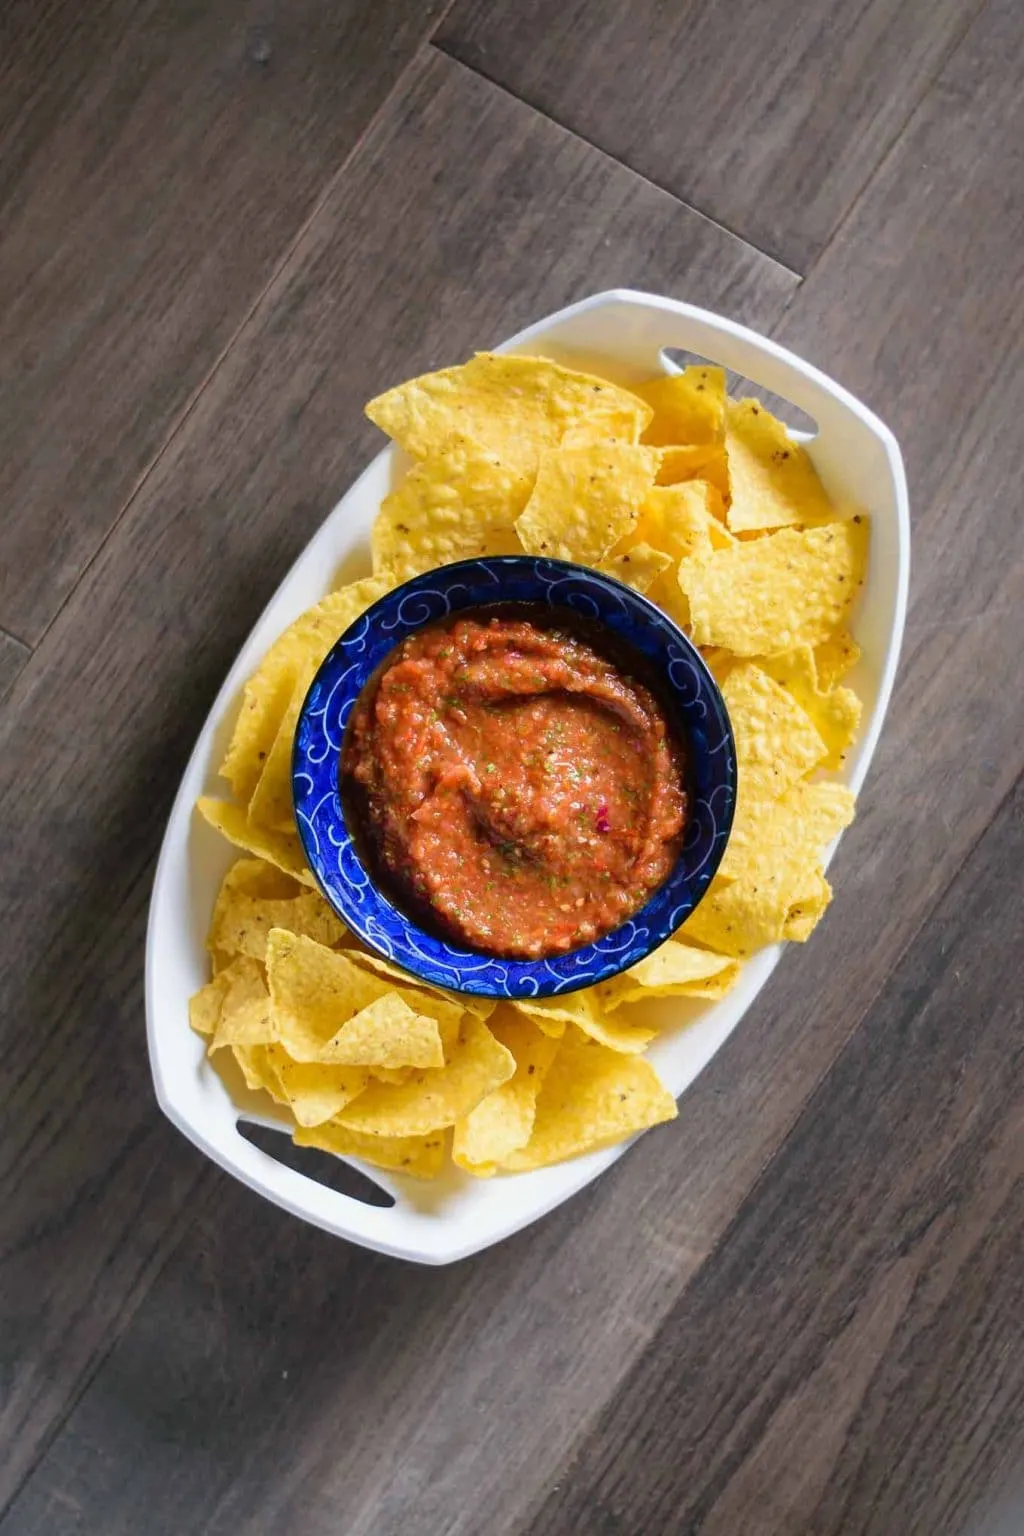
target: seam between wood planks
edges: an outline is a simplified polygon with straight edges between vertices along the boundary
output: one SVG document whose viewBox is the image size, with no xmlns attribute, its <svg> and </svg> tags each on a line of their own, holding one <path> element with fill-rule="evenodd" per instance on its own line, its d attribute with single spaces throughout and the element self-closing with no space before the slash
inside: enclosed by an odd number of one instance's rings
<svg viewBox="0 0 1024 1536">
<path fill-rule="evenodd" d="M 289 263 L 333 191 L 391 101 L 405 86 L 406 81 L 432 43 L 428 37 L 413 53 L 334 171 L 326 179 L 307 216 L 300 224 L 274 264 L 265 283 L 169 427 L 164 438 L 126 496 L 114 519 L 83 566 L 77 578 L 51 616 L 33 647 L 19 640 L 32 653 L 12 687 L 12 692 L 34 675 L 32 660 L 42 649 L 49 634 L 106 548 L 118 531 L 139 495 L 180 435 L 203 396 L 269 292 Z M 448 0 L 437 18 L 436 27 L 441 25 L 455 0 Z"/>
<path fill-rule="evenodd" d="M 975 22 L 990 0 L 976 0 L 964 23 L 934 66 L 930 75 L 888 146 L 872 169 L 866 174 L 860 187 L 854 194 L 845 210 L 833 226 L 821 248 L 803 276 L 805 280 L 811 277 L 821 265 L 848 225 L 858 213 L 861 205 L 875 183 L 883 174 L 893 156 L 897 153 L 908 130 L 916 117 L 926 106 L 950 63 L 963 44 Z"/>
<path fill-rule="evenodd" d="M 802 1121 L 815 1110 L 869 1013 L 965 870 L 998 817 L 1018 793 L 1024 780 L 1022 768 L 965 854 L 883 976 L 873 993 L 774 1147 L 752 1179 L 722 1231 L 653 1324 L 643 1349 L 650 1348 L 664 1319 L 694 1285 L 711 1261 L 723 1250 L 742 1221 L 746 1220 L 768 1177 Z M 558 1485 L 570 1481 L 594 1425 L 612 1403 L 621 1385 L 642 1361 L 644 1349 L 625 1364 L 621 1375 L 600 1402 L 581 1420 L 571 1446 L 549 1482 Z M 540 1490 L 525 1510 L 514 1536 L 529 1536 L 537 1516 L 550 1495 L 550 1485 Z"/>
<path fill-rule="evenodd" d="M 625 161 L 618 159 L 600 145 L 525 98 L 519 96 L 499 81 L 463 60 L 440 40 L 431 40 L 427 45 L 442 55 L 453 65 L 485 83 L 491 88 L 514 101 L 630 175 L 672 201 L 677 205 L 741 244 L 795 280 L 798 285 L 794 292 L 798 291 L 804 275 L 788 265 L 777 255 L 756 245 L 749 239 L 687 199 L 683 198 Z"/>
</svg>

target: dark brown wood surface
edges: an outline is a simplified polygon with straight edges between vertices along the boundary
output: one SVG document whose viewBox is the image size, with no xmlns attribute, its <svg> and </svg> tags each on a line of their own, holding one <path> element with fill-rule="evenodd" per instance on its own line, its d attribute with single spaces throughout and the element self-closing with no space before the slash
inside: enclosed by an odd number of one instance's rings
<svg viewBox="0 0 1024 1536">
<path fill-rule="evenodd" d="M 353 0 L 332 7 L 317 0 L 122 0 L 80 5 L 74 0 L 12 0 L 0 14 L 0 498 L 0 625 L 28 643 L 37 642 L 296 238 L 319 198 L 443 9 L 443 0 Z"/>
<path fill-rule="evenodd" d="M 0 707 L 2 1136 L 0 1143 L 0 1534 L 296 1531 L 301 1536 L 750 1533 L 1014 1533 L 1024 1526 L 1024 1443 L 1021 799 L 1024 536 L 1019 500 L 1024 222 L 1024 17 L 1016 4 L 861 7 L 840 37 L 829 0 L 806 6 L 801 45 L 832 49 L 845 87 L 812 103 L 834 174 L 805 184 L 785 147 L 808 96 L 790 102 L 759 27 L 723 29 L 725 7 L 691 8 L 715 110 L 708 187 L 745 135 L 766 136 L 730 235 L 642 176 L 621 130 L 643 92 L 671 87 L 664 7 L 651 8 L 644 50 L 624 38 L 625 6 L 594 0 L 580 44 L 606 40 L 588 64 L 601 133 L 533 96 L 510 7 L 457 7 L 435 47 L 427 11 L 308 5 L 296 34 L 316 107 L 292 76 L 280 83 L 272 139 L 291 221 L 275 251 L 247 252 L 244 306 L 221 274 L 182 296 L 172 331 L 215 342 L 179 402 L 162 416 L 137 380 L 138 432 L 98 403 L 121 379 L 164 278 L 162 250 L 130 273 L 130 316 L 93 313 L 85 282 L 34 300 L 23 327 L 57 402 L 90 383 L 89 437 L 107 480 L 87 501 L 71 568 L 48 521 L 52 486 L 94 473 L 73 437 L 40 438 L 0 505 L 3 591 L 36 587 L 34 654 L 14 646 L 10 690 Z M 498 338 L 561 303 L 620 282 L 714 306 L 781 337 L 869 399 L 902 439 L 915 503 L 914 590 L 898 691 L 862 806 L 835 865 L 836 902 L 812 944 L 794 954 L 689 1094 L 674 1125 L 644 1139 L 606 1178 L 531 1230 L 450 1270 L 421 1271 L 346 1247 L 298 1224 L 214 1170 L 158 1116 L 148 1083 L 140 1007 L 145 905 L 163 820 L 196 730 L 239 643 L 293 557 L 376 446 L 359 407 L 380 385 Z M 55 262 L 85 271 L 72 188 L 78 141 L 60 138 L 60 103 L 128 89 L 110 66 L 113 39 L 199 79 L 202 35 L 233 35 L 240 8 L 217 2 L 172 14 L 115 2 L 59 32 L 66 6 L 8 11 L 34 28 L 1 120 L 33 125 L 1 143 L 20 198 L 48 211 Z M 96 194 L 140 207 L 152 190 L 129 117 L 115 111 L 94 145 Z M 237 124 L 215 155 L 224 198 L 257 196 L 260 135 Z M 564 12 L 530 3 L 517 11 L 550 79 Z M 195 167 L 168 153 L 157 180 L 170 205 L 207 207 Z M 0 267 L 20 293 L 40 279 L 0 208 Z M 198 213 L 173 259 L 198 272 L 220 247 Z M 335 138 L 296 190 L 280 169 L 307 156 L 314 120 L 334 123 Z M 492 26 L 507 74 L 465 51 Z M 325 59 L 323 38 L 351 26 L 359 46 Z M 56 337 L 90 327 L 89 352 L 62 353 Z M 153 353 L 150 381 L 180 352 Z M 580 93 L 565 55 L 566 99 Z"/>
<path fill-rule="evenodd" d="M 472 67 L 782 261 L 804 274 L 900 133 L 978 8 L 976 0 L 822 0 L 796 6 L 789 0 L 599 0 L 456 0 L 439 34 L 439 43 Z"/>
<path fill-rule="evenodd" d="M 27 647 L 4 632 L 0 630 L 0 701 L 7 692 L 30 654 Z"/>
</svg>

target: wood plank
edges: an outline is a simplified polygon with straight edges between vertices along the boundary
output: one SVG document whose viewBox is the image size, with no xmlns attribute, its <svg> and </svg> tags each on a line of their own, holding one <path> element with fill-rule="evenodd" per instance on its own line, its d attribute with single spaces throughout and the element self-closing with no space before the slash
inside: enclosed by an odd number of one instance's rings
<svg viewBox="0 0 1024 1536">
<path fill-rule="evenodd" d="M 788 0 L 743 0 L 727 5 L 626 0 L 457 0 L 439 33 L 438 42 L 463 61 L 803 274 L 895 140 L 977 7 L 973 0 L 869 0 L 852 7 L 840 0 L 813 0 L 795 10 Z"/>
<path fill-rule="evenodd" d="M 1018 300 L 1012 280 L 1024 229 L 1007 196 L 1022 136 L 1018 84 L 1024 45 L 1005 8 L 988 11 L 822 271 L 794 303 L 785 334 L 807 325 L 807 351 L 866 392 L 899 429 L 914 470 L 919 538 L 906 672 L 865 804 L 838 863 L 836 907 L 811 947 L 787 957 L 771 988 L 685 1099 L 678 1123 L 642 1141 L 605 1180 L 536 1228 L 446 1273 L 419 1273 L 328 1243 L 213 1175 L 185 1238 L 24 1491 L 3 1536 L 24 1532 L 48 1500 L 73 1500 L 82 1530 L 133 1531 L 174 1488 L 165 1528 L 259 1533 L 279 1524 L 305 1536 L 332 1536 L 343 1516 L 347 1536 L 511 1536 L 520 1531 L 716 1244 L 894 967 L 977 842 L 1021 768 L 1017 640 L 1008 603 L 1020 600 L 1020 533 L 1014 509 L 1015 427 L 1024 405 L 1013 349 Z M 603 247 L 636 231 L 638 203 L 619 203 L 620 172 L 574 148 L 571 158 L 512 103 L 492 106 L 460 80 L 367 146 L 368 167 L 392 167 L 398 146 L 408 154 L 408 182 L 353 182 L 352 202 L 333 205 L 323 239 L 282 292 L 274 339 L 319 378 L 329 365 L 315 338 L 334 298 L 342 214 L 358 247 L 381 210 L 360 203 L 445 210 L 438 228 L 413 217 L 411 242 L 428 250 L 422 297 L 413 305 L 415 260 L 378 288 L 385 314 L 344 317 L 353 380 L 317 424 L 299 412 L 295 505 L 323 504 L 323 486 L 347 479 L 363 439 L 349 436 L 361 370 L 417 366 L 444 356 L 435 310 L 458 335 L 460 306 L 476 303 L 473 340 L 497 334 L 542 305 L 614 278 L 616 260 L 639 262 L 633 281 L 655 283 L 659 263 L 682 292 L 687 255 L 675 266 L 645 231 L 635 251 Z M 155 542 L 127 555 L 143 573 L 167 561 L 175 512 L 196 544 L 197 503 L 229 509 L 231 550 L 208 536 L 201 547 L 224 591 L 237 567 L 265 586 L 232 602 L 258 605 L 271 578 L 304 535 L 276 533 L 287 437 L 274 424 L 308 377 L 266 404 L 258 349 L 242 352 L 207 417 L 201 411 L 144 499 Z M 137 763 L 162 736 L 181 757 L 202 705 L 183 690 L 184 652 L 172 631 L 149 695 L 135 682 L 126 752 Z M 96 611 L 129 615 L 131 649 L 152 652 L 154 584 L 132 599 L 113 591 L 123 567 L 113 557 L 96 574 Z M 197 645 L 246 622 L 230 608 L 212 630 L 214 602 L 192 564 L 197 590 L 187 610 Z M 109 816 L 120 789 L 87 782 L 89 814 Z M 208 697 L 229 642 L 203 658 L 199 694 Z M 971 328 L 935 327 L 933 314 L 974 310 Z M 918 264 L 892 254 L 925 250 L 939 246 L 922 288 Z M 512 215 L 511 169 L 534 200 Z M 112 663 L 99 621 L 91 621 L 102 668 Z M 480 142 L 479 179 L 464 163 Z M 449 184 L 431 193 L 431 176 L 444 168 Z M 562 228 L 584 232 L 567 254 Z M 927 376 L 914 371 L 927 337 Z M 950 603 L 956 580 L 971 602 Z M 513 253 L 504 276 L 495 248 Z M 521 278 L 536 286 L 518 303 Z M 131 856 L 141 869 L 152 844 Z"/>
<path fill-rule="evenodd" d="M 83 7 L 74 0 L 15 0 L 0 23 L 0 624 L 33 645 L 112 526 L 147 466 L 266 284 L 325 186 L 442 12 L 444 0 L 364 0 L 329 8 L 316 0 L 189 0 L 169 7 L 158 0 L 117 0 Z"/>
<path fill-rule="evenodd" d="M 142 1046 L 141 980 L 144 907 L 162 823 L 192 742 L 233 653 L 294 556 L 380 442 L 360 411 L 366 397 L 406 373 L 457 357 L 592 289 L 632 280 L 771 325 L 793 292 L 792 276 L 439 53 L 425 53 L 374 128 L 171 446 L 17 683 L 0 734 L 0 795 L 16 832 L 0 869 L 0 902 L 10 963 L 0 982 L 0 1016 L 10 1023 L 1 1069 L 10 1076 L 8 1159 L 23 1145 L 27 1153 L 0 1186 L 9 1235 L 0 1270 L 9 1382 L 1 1441 L 8 1454 L 8 1491 L 37 1455 L 41 1442 L 123 1322 L 126 1300 L 153 1251 L 153 1230 L 136 1235 L 142 1187 L 150 1223 L 170 1225 L 202 1162 L 156 1119 Z M 382 1265 L 303 1232 L 210 1172 L 217 1212 L 244 1213 L 238 1273 L 264 1283 L 248 1266 L 253 1221 L 262 1260 L 290 1274 L 295 1252 L 331 1279 L 330 1309 L 346 1286 L 380 1288 Z M 223 1491 L 236 1465 L 228 1455 L 181 1490 Z M 408 1302 L 435 1282 L 404 1280 Z M 199 1213 L 192 1230 L 209 1234 L 209 1216 Z M 203 1347 L 214 1348 L 201 1302 Z M 206 1274 L 227 1261 L 218 1244 Z M 117 1512 L 101 1517 L 104 1531 L 117 1530 Z M 159 1167 L 168 1187 L 145 1186 Z M 298 1306 L 292 1286 L 280 1298 Z"/>
<path fill-rule="evenodd" d="M 704 1261 L 1003 800 L 1022 765 L 1017 634 L 1020 533 L 1012 495 L 1024 386 L 1014 365 L 1019 299 L 1012 280 L 1024 229 L 1010 197 L 1022 127 L 1018 83 L 1024 44 L 1009 4 L 988 10 L 824 266 L 793 305 L 784 333 L 869 395 L 903 437 L 915 478 L 918 553 L 906 668 L 878 766 L 836 871 L 836 907 L 812 946 L 787 958 L 771 989 L 684 1101 L 679 1122 L 642 1142 L 602 1183 L 531 1231 L 448 1272 L 422 1274 L 328 1243 L 213 1176 L 182 1243 L 24 1491 L 3 1535 L 24 1532 L 49 1501 L 73 1500 L 82 1530 L 133 1531 L 174 1488 L 165 1529 L 256 1533 L 278 1524 L 305 1536 L 333 1533 L 343 1511 L 347 1536 L 519 1533 Z M 361 373 L 440 360 L 443 331 L 473 292 L 475 341 L 551 301 L 615 275 L 603 239 L 637 229 L 636 205 L 617 202 L 622 173 L 574 148 L 570 157 L 513 104 L 493 105 L 460 78 L 427 106 L 423 95 L 367 147 L 367 181 L 356 180 L 263 323 L 306 371 L 288 388 L 262 384 L 260 347 L 243 348 L 147 493 L 141 547 L 98 566 L 90 596 L 103 622 L 79 610 L 102 671 L 114 663 L 103 623 L 127 619 L 131 652 L 154 655 L 155 569 L 170 568 L 175 513 L 225 592 L 236 568 L 264 583 L 211 623 L 216 603 L 193 559 L 188 624 L 202 655 L 194 693 L 185 689 L 185 642 L 172 631 L 146 688 L 118 671 L 118 688 L 132 690 L 122 783 L 83 786 L 90 818 L 107 819 L 144 761 L 166 796 L 168 754 L 182 754 L 223 661 L 270 581 L 314 519 L 289 538 L 276 530 L 288 481 L 279 464 L 289 440 L 275 423 L 328 370 L 332 335 L 315 340 L 332 303 L 342 215 L 358 250 L 381 212 L 360 203 L 445 210 L 439 225 L 412 218 L 412 242 L 429 252 L 421 300 L 411 305 L 414 261 L 378 288 L 385 313 L 344 316 L 353 383 L 338 387 L 318 426 L 311 407 L 296 414 L 295 506 L 323 505 L 323 486 L 344 480 L 364 440 L 350 434 Z M 511 215 L 496 188 L 514 163 L 533 196 L 530 212 Z M 231 544 L 201 532 L 200 505 L 228 509 Z M 153 847 L 130 822 L 137 845 L 118 867 L 117 884 L 144 867 Z M 408 170 L 374 193 L 368 174 L 392 166 L 398 144 L 409 154 Z M 911 1051 L 893 1067 L 895 1094 L 928 1067 Z M 564 251 L 561 199 L 590 244 Z M 498 247 L 515 253 L 503 280 L 494 242 L 473 233 L 490 216 Z M 49 1254 L 76 1257 L 85 1240 L 76 1233 L 53 1240 Z M 499 164 L 490 134 L 519 146 L 526 123 L 535 136 Z M 133 600 L 119 579 L 129 558 L 144 585 Z M 960 1000 L 971 1030 L 986 1026 L 972 993 Z M 484 146 L 478 181 L 463 163 L 478 142 Z M 84 678 L 85 708 L 103 689 L 98 674 Z M 971 326 L 934 326 L 935 313 L 973 320 Z M 524 274 L 536 287 L 518 308 L 513 297 Z M 70 1003 L 57 993 L 50 1011 L 60 1022 Z M 668 264 L 647 232 L 638 246 Z M 450 178 L 440 194 L 428 189 L 440 169 Z M 130 968 L 133 958 L 119 951 L 105 963 Z M 118 1110 L 139 1114 L 127 1093 Z"/>
<path fill-rule="evenodd" d="M 0 630 L 0 702 L 4 698 L 30 655 L 30 651 L 23 644 L 4 632 Z"/>
<path fill-rule="evenodd" d="M 778 1158 L 752 1192 L 718 1252 L 640 1356 L 622 1389 L 526 1530 L 533 1536 L 567 1536 L 575 1532 L 782 1536 L 813 1531 L 816 1536 L 940 1536 L 978 1529 L 1000 1492 L 1018 1492 L 1024 1436 L 1024 993 L 1019 940 L 1024 927 L 1024 789 L 1019 785 L 814 1098 Z"/>
</svg>

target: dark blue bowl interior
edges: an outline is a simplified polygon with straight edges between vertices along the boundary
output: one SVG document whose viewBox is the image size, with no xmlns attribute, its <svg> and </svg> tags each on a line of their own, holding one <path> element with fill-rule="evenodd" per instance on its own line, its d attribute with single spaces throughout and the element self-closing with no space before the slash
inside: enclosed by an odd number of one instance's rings
<svg viewBox="0 0 1024 1536">
<path fill-rule="evenodd" d="M 297 729 L 293 760 L 293 794 L 299 832 L 310 867 L 331 907 L 366 945 L 415 976 L 449 989 L 496 997 L 533 997 L 563 993 L 604 980 L 642 959 L 680 927 L 707 888 L 722 857 L 732 822 L 736 788 L 735 748 L 727 713 L 718 688 L 697 650 L 665 614 L 632 589 L 594 570 L 551 559 L 512 555 L 465 561 L 419 576 L 384 596 L 349 627 L 323 662 L 305 700 Z M 349 716 L 362 687 L 398 642 L 425 625 L 480 605 L 517 601 L 539 603 L 599 622 L 644 656 L 661 679 L 669 704 L 674 704 L 688 755 L 690 803 L 686 837 L 671 875 L 634 917 L 597 941 L 561 956 L 533 961 L 497 958 L 452 944 L 422 928 L 378 889 L 359 855 L 337 787 L 341 748 Z"/>
</svg>

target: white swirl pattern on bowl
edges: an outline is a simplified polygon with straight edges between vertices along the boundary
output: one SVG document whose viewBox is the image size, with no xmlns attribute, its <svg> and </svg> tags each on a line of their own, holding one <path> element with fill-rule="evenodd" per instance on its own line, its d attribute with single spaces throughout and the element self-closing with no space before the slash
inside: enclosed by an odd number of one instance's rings
<svg viewBox="0 0 1024 1536">
<path fill-rule="evenodd" d="M 499 997 L 538 997 L 571 991 L 604 980 L 640 960 L 679 927 L 708 886 L 724 850 L 732 822 L 736 783 L 735 751 L 724 703 L 701 657 L 680 630 L 652 603 L 611 577 L 560 561 L 512 555 L 461 562 L 417 577 L 380 599 L 343 634 L 319 669 L 301 710 L 293 758 L 293 790 L 298 828 L 309 864 L 328 901 L 357 936 L 380 955 L 426 981 L 455 990 Z M 667 680 L 686 736 L 692 792 L 687 834 L 672 874 L 636 915 L 600 939 L 569 953 L 536 961 L 500 959 L 453 945 L 428 932 L 390 902 L 375 885 L 356 850 L 337 791 L 338 768 L 345 729 L 360 690 L 386 655 L 407 635 L 454 612 L 495 602 L 539 602 L 600 622 L 648 658 Z"/>
</svg>

